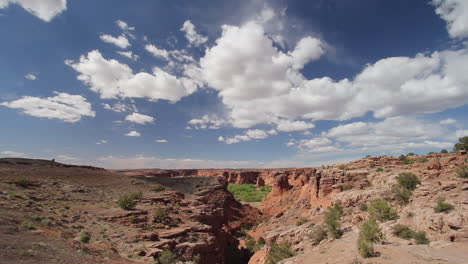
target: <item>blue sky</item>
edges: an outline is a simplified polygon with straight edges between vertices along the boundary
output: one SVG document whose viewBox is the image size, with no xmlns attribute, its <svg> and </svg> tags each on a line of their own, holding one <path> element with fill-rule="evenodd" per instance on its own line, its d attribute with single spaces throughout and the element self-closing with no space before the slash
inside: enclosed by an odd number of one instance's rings
<svg viewBox="0 0 468 264">
<path fill-rule="evenodd" d="M 368 155 L 400 154 L 410 152 L 423 153 L 451 148 L 459 137 L 468 135 L 468 2 L 460 0 L 377 1 L 373 0 L 271 1 L 202 1 L 108 0 L 92 1 L 42 0 L 0 0 L 0 118 L 2 122 L 0 142 L 0 157 L 12 156 L 56 159 L 65 163 L 88 164 L 110 168 L 296 167 L 343 162 Z"/>
</svg>

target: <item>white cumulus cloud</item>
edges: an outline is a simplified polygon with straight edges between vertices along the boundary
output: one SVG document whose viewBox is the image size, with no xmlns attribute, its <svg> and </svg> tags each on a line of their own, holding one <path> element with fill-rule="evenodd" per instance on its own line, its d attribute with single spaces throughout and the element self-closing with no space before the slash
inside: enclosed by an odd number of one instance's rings
<svg viewBox="0 0 468 264">
<path fill-rule="evenodd" d="M 207 42 L 208 38 L 196 32 L 196 31 L 195 27 L 190 20 L 186 20 L 180 30 L 184 32 L 185 32 L 185 36 L 191 45 L 198 46 L 206 42 Z"/>
<path fill-rule="evenodd" d="M 113 44 L 122 49 L 126 49 L 127 48 L 131 45 L 126 36 L 125 35 L 121 35 L 117 37 L 107 34 L 102 34 L 104 35 L 100 35 L 100 39 L 104 42 Z"/>
<path fill-rule="evenodd" d="M 25 78 L 29 80 L 36 80 L 37 78 L 37 74 L 33 73 L 29 73 L 25 75 Z"/>
<path fill-rule="evenodd" d="M 24 153 L 14 151 L 6 150 L 4 151 L 0 151 L 0 155 L 8 157 L 20 157 L 24 156 Z"/>
<path fill-rule="evenodd" d="M 271 135 L 276 135 L 278 131 L 274 130 L 269 130 L 269 131 L 258 129 L 250 129 L 245 132 L 245 134 L 240 135 L 236 135 L 230 138 L 225 138 L 221 136 L 217 140 L 227 144 L 231 144 L 238 143 L 244 141 L 250 141 L 256 139 L 264 139 L 270 136 Z"/>
<path fill-rule="evenodd" d="M 155 140 L 155 142 L 160 143 L 167 143 L 168 141 L 169 140 L 161 139 L 157 139 L 159 140 Z"/>
<path fill-rule="evenodd" d="M 135 55 L 132 51 L 118 51 L 117 53 L 123 56 L 133 60 L 135 61 L 139 59 L 139 57 L 136 53 Z"/>
<path fill-rule="evenodd" d="M 463 38 L 468 36 L 468 1 L 464 0 L 433 0 L 432 2 L 436 7 L 436 12 L 441 18 L 447 22 L 447 28 L 449 33 L 452 38 Z"/>
<path fill-rule="evenodd" d="M 140 137 L 141 135 L 139 132 L 135 131 L 130 131 L 129 133 L 125 134 L 125 136 L 134 137 Z"/>
<path fill-rule="evenodd" d="M 25 96 L 19 99 L 9 102 L 4 102 L 0 104 L 9 108 L 22 109 L 25 114 L 37 117 L 45 117 L 51 119 L 58 119 L 71 123 L 79 121 L 84 116 L 94 117 L 95 113 L 92 109 L 91 105 L 82 95 L 72 95 L 65 93 L 61 93 L 55 92 L 56 96 L 44 98 Z"/>
<path fill-rule="evenodd" d="M 0 0 L 0 9 L 8 7 L 11 4 L 17 4 L 24 8 L 28 12 L 41 19 L 47 22 L 49 22 L 55 17 L 67 9 L 67 0 Z"/>
<path fill-rule="evenodd" d="M 155 118 L 150 116 L 138 113 L 133 113 L 131 114 L 126 116 L 125 120 L 139 124 L 153 123 L 155 120 Z"/>
<path fill-rule="evenodd" d="M 91 90 L 100 94 L 101 98 L 109 99 L 122 98 L 147 98 L 153 100 L 163 99 L 175 102 L 197 90 L 199 86 L 197 82 L 189 78 L 185 77 L 179 78 L 166 72 L 159 68 L 155 67 L 152 73 L 141 72 L 134 74 L 130 67 L 113 59 L 108 60 L 104 58 L 98 50 L 93 50 L 86 55 L 82 55 L 78 62 L 67 60 L 65 63 L 74 69 L 79 72 L 78 79 L 90 87 Z"/>
<path fill-rule="evenodd" d="M 145 49 L 153 55 L 153 56 L 163 58 L 166 60 L 169 60 L 169 53 L 167 50 L 158 48 L 158 47 L 153 44 L 147 44 L 146 46 L 145 44 Z"/>
</svg>

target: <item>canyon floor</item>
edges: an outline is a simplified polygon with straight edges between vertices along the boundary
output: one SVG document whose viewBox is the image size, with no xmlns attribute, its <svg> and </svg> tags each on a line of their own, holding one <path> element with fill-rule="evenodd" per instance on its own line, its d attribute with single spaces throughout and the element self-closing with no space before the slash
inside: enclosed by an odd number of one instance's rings
<svg viewBox="0 0 468 264">
<path fill-rule="evenodd" d="M 368 157 L 348 163 L 311 168 L 269 169 L 241 169 L 167 170 L 151 169 L 129 170 L 108 170 L 87 166 L 68 165 L 46 160 L 18 159 L 8 158 L 0 160 L 0 263 L 168 263 L 253 263 L 263 264 L 273 262 L 271 256 L 276 244 L 286 245 L 293 254 L 275 263 L 468 263 L 468 179 L 458 176 L 457 169 L 467 165 L 468 155 L 461 153 L 447 153 L 409 156 L 404 160 L 392 156 Z M 393 220 L 377 222 L 385 238 L 374 245 L 376 253 L 368 258 L 362 258 L 356 247 L 362 223 L 371 217 L 366 207 L 374 200 L 380 198 L 387 200 L 397 215 Z M 229 183 L 272 187 L 271 191 L 262 202 L 237 201 L 227 189 Z M 393 190 L 399 175 L 406 172 L 413 172 L 420 181 L 405 204 L 397 202 Z M 341 205 L 343 213 L 338 219 L 342 236 L 336 239 L 325 233 L 317 240 L 317 228 L 324 225 L 325 215 L 333 205 Z M 398 224 L 426 234 L 429 243 L 419 244 L 412 239 L 402 239 L 392 232 Z M 445 212 L 435 212 L 434 208 L 441 197 L 454 208 Z M 132 198 L 128 208 L 122 210 L 117 203 L 126 195 Z"/>
</svg>

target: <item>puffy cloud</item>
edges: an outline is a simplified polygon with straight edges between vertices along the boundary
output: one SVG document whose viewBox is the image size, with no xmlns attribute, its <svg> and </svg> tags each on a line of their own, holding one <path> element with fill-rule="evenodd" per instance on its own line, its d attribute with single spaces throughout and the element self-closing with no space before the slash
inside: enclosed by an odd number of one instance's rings
<svg viewBox="0 0 468 264">
<path fill-rule="evenodd" d="M 297 131 L 307 130 L 308 129 L 313 128 L 316 126 L 314 124 L 305 122 L 303 121 L 295 121 L 285 120 L 281 120 L 276 122 L 277 124 L 277 130 L 286 132 Z"/>
<path fill-rule="evenodd" d="M 436 12 L 441 18 L 447 22 L 447 28 L 449 33 L 452 38 L 463 38 L 468 36 L 468 2 L 465 0 L 433 0 L 432 2 L 436 7 Z"/>
<path fill-rule="evenodd" d="M 132 111 L 137 112 L 138 110 L 134 104 L 127 104 L 118 102 L 112 105 L 104 103 L 102 105 L 105 109 L 110 110 L 116 112 L 121 112 Z"/>
<path fill-rule="evenodd" d="M 323 44 L 318 38 L 306 37 L 299 41 L 293 50 L 285 53 L 275 48 L 271 39 L 260 24 L 252 21 L 240 26 L 223 26 L 222 35 L 216 40 L 216 44 L 207 50 L 205 56 L 200 59 L 200 68 L 203 79 L 209 86 L 216 90 L 229 111 L 228 116 L 234 127 L 249 128 L 258 124 L 277 124 L 282 120 L 310 119 L 315 120 L 345 120 L 362 116 L 371 110 L 376 118 L 384 118 L 417 113 L 432 113 L 459 106 L 468 103 L 468 78 L 465 74 L 468 70 L 468 48 L 455 51 L 448 50 L 427 55 L 419 54 L 414 57 L 394 57 L 381 59 L 373 64 L 369 64 L 353 80 L 345 79 L 337 81 L 327 77 L 318 78 L 307 80 L 300 71 L 307 63 L 319 59 L 324 52 Z"/>
<path fill-rule="evenodd" d="M 109 141 L 105 140 L 101 140 L 95 143 L 98 145 L 103 144 L 105 144 Z"/>
<path fill-rule="evenodd" d="M 117 37 L 112 36 L 108 34 L 102 34 L 104 35 L 100 35 L 100 39 L 105 42 L 113 44 L 122 49 L 126 49 L 127 48 L 131 45 L 125 35 L 121 35 Z"/>
<path fill-rule="evenodd" d="M 126 31 L 131 31 L 135 30 L 135 27 L 133 27 L 129 26 L 126 22 L 121 20 L 117 20 L 116 23 L 121 30 Z"/>
<path fill-rule="evenodd" d="M 463 137 L 468 136 L 468 130 L 458 130 L 455 132 L 455 136 L 458 138 L 459 138 Z"/>
<path fill-rule="evenodd" d="M 139 132 L 135 131 L 130 131 L 129 133 L 125 134 L 125 136 L 134 137 L 140 137 L 141 135 Z"/>
<path fill-rule="evenodd" d="M 11 4 L 17 4 L 24 8 L 28 12 L 41 19 L 47 22 L 49 22 L 56 16 L 63 12 L 67 7 L 67 0 L 40 0 L 42 1 L 34 0 L 0 0 L 0 9 L 8 7 Z"/>
<path fill-rule="evenodd" d="M 197 33 L 195 27 L 190 20 L 186 20 L 180 30 L 184 32 L 185 32 L 185 36 L 191 45 L 198 46 L 206 42 L 207 42 L 208 38 Z"/>
<path fill-rule="evenodd" d="M 135 55 L 132 51 L 118 51 L 117 53 L 121 55 L 126 57 L 135 61 L 139 59 L 139 57 L 136 53 Z"/>
<path fill-rule="evenodd" d="M 155 119 L 156 118 L 154 118 L 150 116 L 138 113 L 132 113 L 131 115 L 127 115 L 125 119 L 125 120 L 139 124 L 153 123 Z"/>
<path fill-rule="evenodd" d="M 164 58 L 165 60 L 169 60 L 169 53 L 167 50 L 163 49 L 161 49 L 152 44 L 147 44 L 145 47 L 145 49 L 153 55 L 153 56 L 158 57 Z"/>
<path fill-rule="evenodd" d="M 198 119 L 194 119 L 190 120 L 187 122 L 190 126 L 187 127 L 187 129 L 214 129 L 218 129 L 223 125 L 227 122 L 226 121 L 215 116 L 205 115 L 202 116 L 202 117 Z"/>
<path fill-rule="evenodd" d="M 37 74 L 33 73 L 29 73 L 25 75 L 25 79 L 26 78 L 29 80 L 36 80 L 37 78 Z"/>
<path fill-rule="evenodd" d="M 443 120 L 442 121 L 441 119 L 440 124 L 445 125 L 452 125 L 457 123 L 457 120 L 456 120 L 452 118 L 448 118 Z"/>
<path fill-rule="evenodd" d="M 94 117 L 95 113 L 92 109 L 91 105 L 82 95 L 72 95 L 65 93 L 61 93 L 55 92 L 56 96 L 44 98 L 25 96 L 17 100 L 9 102 L 4 102 L 0 104 L 9 108 L 22 109 L 25 114 L 37 117 L 45 117 L 50 119 L 54 118 L 73 123 L 79 121 L 84 116 Z"/>
<path fill-rule="evenodd" d="M 23 157 L 24 155 L 24 153 L 14 151 L 6 150 L 4 151 L 0 151 L 0 155 L 2 155 L 8 157 Z"/>
<path fill-rule="evenodd" d="M 166 72 L 159 68 L 154 68 L 152 74 L 144 72 L 134 73 L 130 67 L 113 59 L 108 60 L 102 57 L 101 53 L 97 50 L 93 50 L 86 55 L 82 55 L 78 62 L 67 60 L 65 63 L 81 74 L 76 78 L 89 86 L 91 90 L 100 94 L 101 98 L 109 99 L 112 98 L 148 98 L 152 100 L 163 99 L 175 102 L 197 90 L 199 84 L 195 81 L 186 77 L 178 78 Z"/>
<path fill-rule="evenodd" d="M 158 139 L 160 140 L 155 140 L 155 142 L 160 143 L 167 143 L 168 141 L 164 139 Z"/>
<path fill-rule="evenodd" d="M 231 144 L 238 143 L 244 141 L 250 141 L 256 139 L 264 139 L 270 136 L 271 135 L 276 135 L 278 131 L 274 130 L 271 130 L 267 131 L 259 129 L 253 129 L 245 131 L 245 134 L 241 135 L 236 135 L 233 137 L 229 138 L 225 138 L 221 136 L 217 140 L 227 144 Z"/>
<path fill-rule="evenodd" d="M 288 142 L 287 145 L 290 146 L 296 146 L 301 150 L 313 153 L 335 152 L 342 150 L 338 144 L 334 144 L 331 140 L 327 138 L 320 137 L 318 138 L 306 139 L 298 141 L 297 142 L 293 140 Z"/>
</svg>

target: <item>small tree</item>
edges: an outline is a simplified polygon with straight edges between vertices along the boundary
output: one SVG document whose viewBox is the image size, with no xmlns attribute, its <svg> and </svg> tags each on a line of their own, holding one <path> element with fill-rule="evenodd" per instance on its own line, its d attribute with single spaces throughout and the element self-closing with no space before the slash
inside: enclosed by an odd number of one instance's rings
<svg viewBox="0 0 468 264">
<path fill-rule="evenodd" d="M 396 219 L 398 216 L 396 212 L 390 205 L 387 200 L 383 199 L 376 199 L 372 201 L 371 201 L 369 206 L 368 207 L 368 211 L 370 215 L 372 218 L 383 222 Z"/>
<path fill-rule="evenodd" d="M 449 152 L 445 149 L 443 149 L 439 152 L 445 154 Z"/>
<path fill-rule="evenodd" d="M 359 235 L 357 243 L 358 250 L 361 256 L 365 258 L 371 257 L 375 254 L 373 244 L 374 243 L 382 241 L 384 238 L 382 231 L 375 220 L 371 218 L 361 224 L 360 229 Z"/>
<path fill-rule="evenodd" d="M 421 184 L 421 182 L 417 176 L 414 173 L 410 172 L 403 172 L 398 175 L 397 180 L 399 185 L 404 187 L 411 191 L 416 189 L 417 185 Z"/>
<path fill-rule="evenodd" d="M 278 244 L 276 242 L 272 242 L 270 250 L 267 255 L 266 262 L 268 264 L 275 264 L 279 262 L 284 259 L 292 257 L 296 254 L 295 253 L 290 247 L 290 245 L 285 242 Z"/>
<path fill-rule="evenodd" d="M 456 143 L 454 146 L 454 151 L 467 150 L 468 150 L 468 136 L 464 136 L 464 137 L 459 138 L 459 143 Z"/>
<path fill-rule="evenodd" d="M 157 259 L 157 263 L 160 264 L 173 264 L 177 263 L 177 258 L 175 254 L 172 251 L 168 250 L 164 250 L 164 251 L 160 253 Z"/>
<path fill-rule="evenodd" d="M 398 185 L 396 185 L 392 187 L 392 192 L 396 201 L 400 204 L 403 205 L 408 203 L 412 194 L 412 192 L 406 188 Z"/>
<path fill-rule="evenodd" d="M 329 207 L 327 212 L 325 214 L 325 223 L 331 236 L 334 238 L 339 238 L 341 237 L 343 233 L 340 228 L 341 226 L 340 219 L 343 214 L 343 210 L 341 206 L 342 205 L 336 204 L 332 207 Z"/>
</svg>

